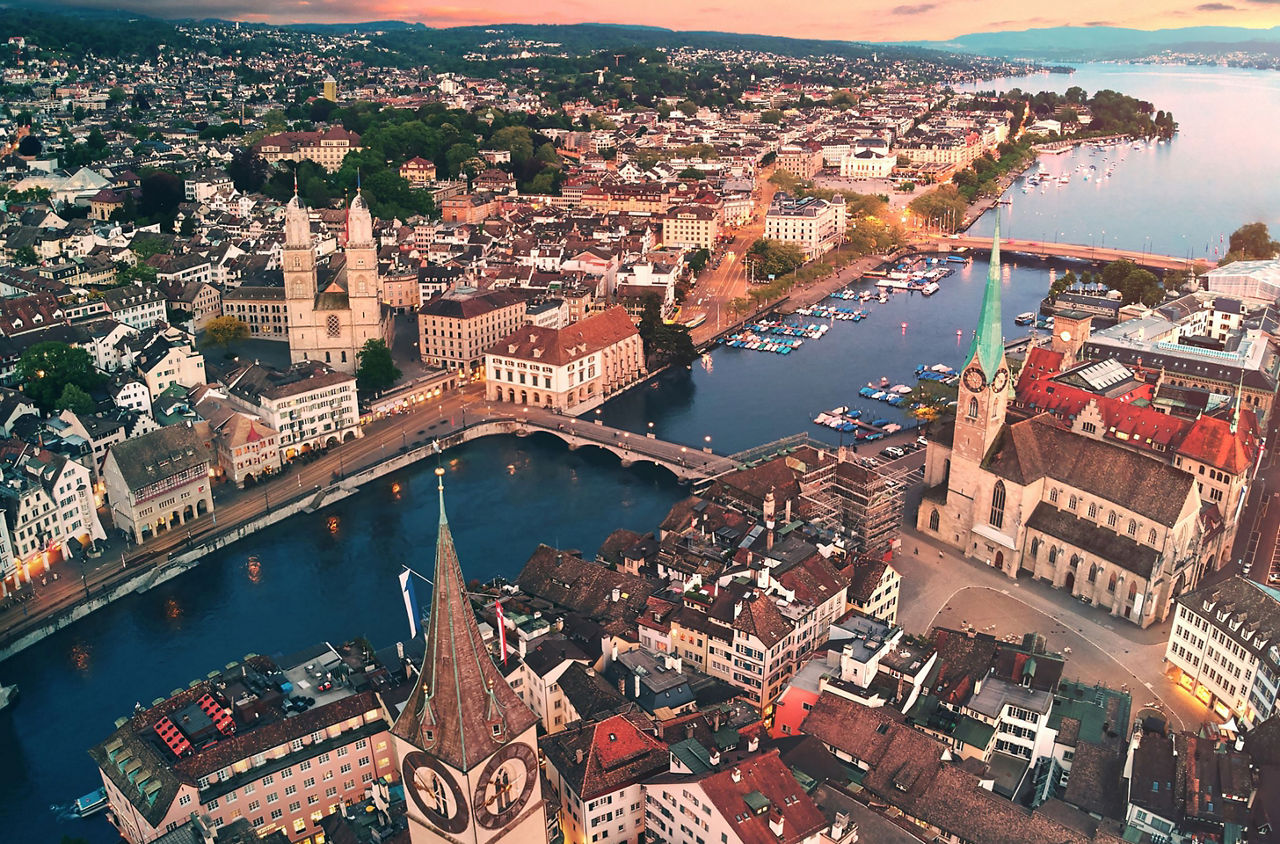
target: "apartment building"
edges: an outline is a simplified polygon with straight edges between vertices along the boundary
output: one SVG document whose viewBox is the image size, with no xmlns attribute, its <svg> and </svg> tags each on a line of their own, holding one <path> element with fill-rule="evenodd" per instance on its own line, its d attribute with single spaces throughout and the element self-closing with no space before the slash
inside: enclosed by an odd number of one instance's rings
<svg viewBox="0 0 1280 844">
<path fill-rule="evenodd" d="M 131 844 L 146 844 L 184 824 L 192 814 L 206 815 L 217 829 L 244 817 L 262 837 L 280 830 L 292 841 L 309 844 L 325 840 L 320 821 L 363 797 L 370 783 L 382 777 L 399 778 L 389 732 L 395 716 L 381 697 L 397 688 L 405 675 L 402 665 L 382 665 L 360 645 L 345 645 L 339 650 L 326 643 L 278 660 L 253 655 L 131 716 L 90 754 L 98 766 L 111 808 L 108 816 L 122 838 Z M 302 689 L 314 704 L 296 704 Z"/>
<path fill-rule="evenodd" d="M 417 188 L 423 187 L 436 180 L 437 170 L 435 163 L 420 157 L 415 157 L 405 162 L 399 169 L 400 176 L 409 182 L 410 186 Z"/>
<path fill-rule="evenodd" d="M 221 303 L 223 315 L 237 318 L 248 326 L 251 338 L 288 342 L 288 310 L 285 300 L 284 287 L 254 286 L 245 285 L 224 292 Z"/>
<path fill-rule="evenodd" d="M 96 510 L 90 469 L 76 461 L 48 451 L 33 449 L 20 455 L 0 470 L 0 517 L 5 523 L 3 532 L 8 551 L 0 562 L 0 578 L 13 580 L 15 587 L 19 576 L 30 582 L 31 575 L 48 571 L 50 565 L 72 557 L 94 541 L 106 538 Z"/>
<path fill-rule="evenodd" d="M 142 331 L 152 327 L 156 322 L 167 321 L 166 302 L 165 296 L 159 288 L 150 285 L 140 286 L 131 285 L 108 290 L 103 293 L 103 299 L 112 318 L 137 330 Z"/>
<path fill-rule="evenodd" d="M 361 151 L 360 135 L 335 125 L 326 131 L 296 132 L 286 132 L 269 135 L 261 139 L 254 147 L 255 152 L 270 164 L 286 160 L 295 162 L 309 160 L 321 166 L 328 172 L 337 172 L 348 153 Z"/>
<path fill-rule="evenodd" d="M 542 406 L 573 413 L 587 409 L 636 381 L 646 373 L 643 347 L 638 331 L 624 308 L 616 306 L 590 316 L 561 330 L 527 325 L 503 337 L 485 354 L 486 396 L 489 401 Z"/>
<path fill-rule="evenodd" d="M 1236 718 L 1238 723 L 1251 728 L 1275 714 L 1277 707 L 1277 696 L 1280 691 L 1280 600 L 1273 590 L 1238 575 L 1177 597 L 1174 601 L 1176 609 L 1165 655 L 1170 677 L 1221 718 Z"/>
<path fill-rule="evenodd" d="M 279 434 L 255 415 L 245 413 L 232 403 L 224 391 L 205 385 L 194 390 L 188 396 L 198 416 L 208 422 L 212 431 L 216 459 L 215 463 L 217 476 L 243 487 L 246 481 L 259 479 L 278 471 L 282 465 L 279 447 Z"/>
<path fill-rule="evenodd" d="M 102 470 L 113 526 L 131 534 L 135 542 L 143 542 L 162 532 L 173 529 L 213 510 L 210 477 L 213 458 L 211 434 L 207 423 L 198 422 L 190 425 L 175 425 L 158 429 L 120 442 L 110 448 Z"/>
<path fill-rule="evenodd" d="M 142 379 L 153 402 L 174 383 L 187 389 L 207 382 L 203 354 L 195 349 L 191 336 L 177 329 L 170 329 L 156 335 L 138 352 L 134 363 L 137 373 Z"/>
<path fill-rule="evenodd" d="M 331 446 L 363 435 L 360 425 L 355 376 L 339 372 L 318 361 L 302 361 L 285 370 L 279 370 L 256 363 L 227 373 L 222 382 L 231 401 L 245 411 L 258 417 L 269 427 L 278 433 L 282 460 L 291 460 L 299 454 L 312 449 Z"/>
<path fill-rule="evenodd" d="M 777 165 L 778 169 L 784 170 L 801 179 L 810 180 L 821 171 L 824 162 L 821 144 L 810 144 L 788 144 L 781 147 L 777 153 Z"/>
<path fill-rule="evenodd" d="M 807 261 L 816 258 L 843 242 L 847 221 L 844 197 L 837 193 L 831 201 L 810 197 L 796 199 L 783 192 L 777 192 L 766 214 L 764 238 L 799 245 Z"/>
<path fill-rule="evenodd" d="M 662 242 L 664 246 L 679 246 L 712 250 L 719 235 L 720 215 L 712 208 L 700 205 L 683 205 L 671 209 L 662 219 Z"/>
<path fill-rule="evenodd" d="M 510 334 L 525 322 L 527 303 L 525 297 L 507 290 L 484 291 L 453 291 L 431 300 L 419 310 L 419 348 L 422 360 L 430 366 L 460 371 L 468 376 L 483 377 L 485 353 L 502 338 Z"/>
</svg>

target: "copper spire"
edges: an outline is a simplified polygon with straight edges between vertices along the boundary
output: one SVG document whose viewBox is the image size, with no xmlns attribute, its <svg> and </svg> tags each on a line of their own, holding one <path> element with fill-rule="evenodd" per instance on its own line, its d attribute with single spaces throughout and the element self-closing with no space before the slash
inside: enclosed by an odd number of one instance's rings
<svg viewBox="0 0 1280 844">
<path fill-rule="evenodd" d="M 458 770 L 469 771 L 532 725 L 537 719 L 506 682 L 484 645 L 466 589 L 444 506 L 443 485 L 444 468 L 436 468 L 440 504 L 433 595 L 426 630 L 425 654 L 419 681 L 392 729 L 394 734 Z"/>
</svg>

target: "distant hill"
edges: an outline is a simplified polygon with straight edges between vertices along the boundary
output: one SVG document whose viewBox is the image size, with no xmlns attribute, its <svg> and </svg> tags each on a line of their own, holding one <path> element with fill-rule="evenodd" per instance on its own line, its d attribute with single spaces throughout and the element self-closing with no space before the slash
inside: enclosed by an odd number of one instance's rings
<svg viewBox="0 0 1280 844">
<path fill-rule="evenodd" d="M 1071 26 L 1015 31 L 972 33 L 946 41 L 898 42 L 903 45 L 928 47 L 941 50 L 1010 58 L 1060 60 L 1119 59 L 1137 57 L 1164 50 L 1204 51 L 1233 47 L 1264 49 L 1280 46 L 1280 26 L 1267 29 L 1253 29 L 1241 27 L 1207 26 L 1153 30 L 1149 31 L 1107 26 Z"/>
</svg>

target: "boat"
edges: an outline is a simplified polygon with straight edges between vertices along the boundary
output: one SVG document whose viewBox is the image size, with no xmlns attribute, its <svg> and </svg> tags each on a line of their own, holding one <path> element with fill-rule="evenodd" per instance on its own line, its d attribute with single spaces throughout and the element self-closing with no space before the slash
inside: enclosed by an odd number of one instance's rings
<svg viewBox="0 0 1280 844">
<path fill-rule="evenodd" d="M 1021 326 L 1030 325 L 1034 322 L 1036 315 L 1034 312 L 1025 312 L 1017 315 L 1014 320 L 1015 324 Z"/>
<path fill-rule="evenodd" d="M 704 324 L 707 318 L 706 313 L 701 313 L 689 320 L 683 324 L 686 329 L 692 330 Z"/>
<path fill-rule="evenodd" d="M 7 686 L 0 685 L 0 712 L 16 701 L 19 694 L 19 690 L 17 686 Z"/>
<path fill-rule="evenodd" d="M 72 811 L 75 816 L 85 818 L 104 810 L 108 806 L 108 801 L 105 786 L 75 800 Z"/>
<path fill-rule="evenodd" d="M 930 296 L 937 292 L 940 288 L 940 286 L 937 282 L 931 281 L 920 290 L 924 296 Z"/>
</svg>

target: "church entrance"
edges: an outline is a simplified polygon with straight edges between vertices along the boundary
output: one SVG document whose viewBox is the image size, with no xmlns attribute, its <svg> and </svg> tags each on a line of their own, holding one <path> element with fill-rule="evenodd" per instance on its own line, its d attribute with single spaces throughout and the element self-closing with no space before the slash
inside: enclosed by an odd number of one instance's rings
<svg viewBox="0 0 1280 844">
<path fill-rule="evenodd" d="M 1064 581 L 1064 590 L 1070 594 L 1074 594 L 1075 573 L 1071 571 L 1068 571 Z"/>
<path fill-rule="evenodd" d="M 1004 559 L 1003 551 L 997 551 L 994 560 L 994 566 L 998 569 L 1003 569 L 1003 565 Z"/>
</svg>

